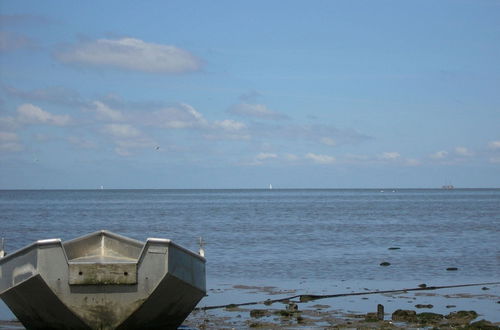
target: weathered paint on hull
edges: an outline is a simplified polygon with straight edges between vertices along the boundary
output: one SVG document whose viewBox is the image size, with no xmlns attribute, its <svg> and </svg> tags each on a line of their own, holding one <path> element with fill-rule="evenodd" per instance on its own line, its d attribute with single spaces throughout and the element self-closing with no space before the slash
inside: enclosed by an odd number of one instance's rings
<svg viewBox="0 0 500 330">
<path fill-rule="evenodd" d="M 105 231 L 101 231 L 62 244 L 60 240 L 51 240 L 39 241 L 0 260 L 0 296 L 11 309 L 16 316 L 27 328 L 38 329 L 46 328 L 61 329 L 133 329 L 142 328 L 175 329 L 180 325 L 206 293 L 205 280 L 205 259 L 167 240 L 161 239 L 148 239 L 146 244 Z"/>
</svg>

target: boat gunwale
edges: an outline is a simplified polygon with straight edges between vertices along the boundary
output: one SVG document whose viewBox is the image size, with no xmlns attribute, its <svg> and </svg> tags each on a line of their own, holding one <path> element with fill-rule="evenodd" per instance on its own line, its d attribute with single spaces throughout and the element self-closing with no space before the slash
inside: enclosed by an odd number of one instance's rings
<svg viewBox="0 0 500 330">
<path fill-rule="evenodd" d="M 137 246 L 142 246 L 142 249 L 137 259 L 131 257 L 130 260 L 134 260 L 139 265 L 147 252 L 148 244 L 150 245 L 155 243 L 159 243 L 163 245 L 170 245 L 192 256 L 197 258 L 204 263 L 206 263 L 206 258 L 176 243 L 169 239 L 157 238 L 149 238 L 144 242 L 127 237 L 105 230 L 101 230 L 63 242 L 60 238 L 44 239 L 36 241 L 30 244 L 4 256 L 5 257 L 0 258 L 0 265 L 15 257 L 26 253 L 33 249 L 45 246 L 54 245 L 60 245 L 63 251 L 66 261 L 69 264 L 76 259 L 69 259 L 66 252 L 65 244 L 77 242 L 84 239 L 101 234 L 102 235 L 107 235 L 113 238 L 120 239 Z"/>
<path fill-rule="evenodd" d="M 35 248 L 51 245 L 58 245 L 63 246 L 61 239 L 57 238 L 55 239 L 48 239 L 38 240 L 30 244 L 4 256 L 4 257 L 0 258 L 0 266 L 6 261 L 10 259 L 15 258 L 16 256 L 24 254 Z M 65 251 L 63 247 L 64 254 L 66 258 L 68 261 Z"/>
</svg>

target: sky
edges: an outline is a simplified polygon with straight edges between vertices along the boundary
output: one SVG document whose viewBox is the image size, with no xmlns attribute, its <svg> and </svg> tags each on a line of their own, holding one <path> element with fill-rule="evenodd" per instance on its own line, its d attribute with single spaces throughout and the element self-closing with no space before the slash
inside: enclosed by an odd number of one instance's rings
<svg viewBox="0 0 500 330">
<path fill-rule="evenodd" d="M 500 0 L 426 0 L 236 1 L 232 0 L 200 1 L 76 1 L 0 0 L 0 189 L 104 189 L 255 188 L 349 188 L 438 188 L 448 183 L 458 187 L 500 187 Z"/>
</svg>

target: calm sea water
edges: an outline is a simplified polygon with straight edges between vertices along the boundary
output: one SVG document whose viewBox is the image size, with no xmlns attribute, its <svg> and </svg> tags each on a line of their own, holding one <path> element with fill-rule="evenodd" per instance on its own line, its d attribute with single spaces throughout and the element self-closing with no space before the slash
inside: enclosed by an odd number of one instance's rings
<svg viewBox="0 0 500 330">
<path fill-rule="evenodd" d="M 341 280 L 452 283 L 465 283 L 500 280 L 500 189 L 412 190 L 274 190 L 77 190 L 0 191 L 0 236 L 6 238 L 6 250 L 12 252 L 39 239 L 58 238 L 65 240 L 103 229 L 141 240 L 151 237 L 169 238 L 190 249 L 197 251 L 199 237 L 206 241 L 207 277 L 209 287 L 230 283 L 278 283 L 282 281 L 315 283 L 317 287 L 326 286 Z M 380 267 L 382 261 L 391 262 L 391 267 Z M 445 271 L 449 267 L 457 267 L 459 271 Z"/>
</svg>

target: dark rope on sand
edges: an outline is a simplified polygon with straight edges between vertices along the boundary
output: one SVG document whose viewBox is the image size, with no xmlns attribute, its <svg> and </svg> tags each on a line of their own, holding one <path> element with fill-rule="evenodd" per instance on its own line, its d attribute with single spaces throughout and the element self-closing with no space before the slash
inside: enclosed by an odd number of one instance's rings
<svg viewBox="0 0 500 330">
<path fill-rule="evenodd" d="M 269 305 L 278 302 L 286 302 L 298 298 L 300 302 L 306 302 L 320 299 L 341 297 L 354 296 L 367 295 L 374 294 L 401 293 L 412 291 L 421 291 L 454 288 L 475 286 L 488 285 L 498 285 L 500 282 L 489 282 L 485 283 L 463 284 L 456 285 L 436 286 L 423 286 L 415 288 L 391 290 L 373 291 L 346 293 L 335 294 L 319 295 L 301 294 L 278 299 L 268 299 L 264 301 L 259 301 L 242 303 L 200 307 L 194 309 L 197 310 L 206 310 L 226 308 L 231 308 L 243 306 L 256 305 L 262 304 Z"/>
</svg>

